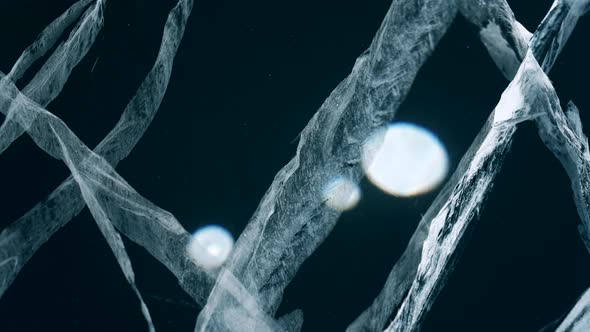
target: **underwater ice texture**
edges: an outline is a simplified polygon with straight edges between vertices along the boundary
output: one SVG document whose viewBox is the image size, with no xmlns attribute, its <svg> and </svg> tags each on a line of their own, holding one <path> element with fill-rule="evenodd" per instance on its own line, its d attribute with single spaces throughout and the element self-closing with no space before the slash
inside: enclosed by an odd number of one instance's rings
<svg viewBox="0 0 590 332">
<path fill-rule="evenodd" d="M 193 0 L 180 0 L 170 12 L 164 28 L 159 54 L 152 68 L 125 109 L 117 125 L 93 151 L 87 147 L 63 122 L 44 108 L 60 93 L 74 67 L 84 58 L 102 27 L 106 0 L 81 0 L 48 26 L 22 55 L 8 74 L 0 78 L 0 111 L 6 116 L 0 130 L 0 153 L 26 132 L 45 153 L 64 162 L 72 174 L 50 196 L 2 231 L 0 235 L 0 296 L 4 293 L 36 250 L 87 205 L 136 295 L 149 329 L 155 330 L 148 310 L 134 281 L 134 273 L 120 235 L 124 235 L 143 247 L 175 275 L 183 289 L 203 308 L 197 318 L 195 331 L 298 331 L 302 327 L 303 313 L 297 310 L 275 320 L 275 315 L 284 291 L 301 265 L 326 238 L 336 223 L 340 213 L 326 205 L 323 191 L 334 179 L 342 177 L 358 183 L 363 175 L 360 156 L 363 144 L 370 134 L 391 122 L 408 92 L 418 72 L 458 12 L 478 27 L 482 41 L 505 77 L 511 81 L 469 150 L 421 221 L 405 252 L 393 268 L 384 288 L 372 305 L 349 326 L 349 331 L 416 331 L 455 265 L 459 245 L 498 171 L 519 122 L 535 121 L 543 141 L 563 165 L 572 183 L 574 198 L 581 220 L 580 233 L 590 251 L 590 154 L 577 109 L 571 101 L 565 113 L 547 75 L 579 19 L 589 8 L 588 0 L 557 0 L 535 33 L 531 35 L 516 20 L 507 3 L 502 0 L 394 0 L 369 49 L 358 58 L 350 75 L 340 83 L 302 131 L 296 155 L 276 176 L 224 266 L 214 271 L 202 269 L 192 262 L 185 249 L 191 236 L 174 217 L 137 193 L 115 170 L 116 164 L 128 155 L 154 117 L 163 98 L 170 78 L 174 58 L 192 9 Z M 589 325 L 590 297 L 587 291 L 558 327 L 558 331 L 586 331 Z M 76 24 L 66 41 L 59 45 L 27 85 L 20 92 L 15 84 L 32 65 L 53 47 L 67 27 Z"/>
</svg>

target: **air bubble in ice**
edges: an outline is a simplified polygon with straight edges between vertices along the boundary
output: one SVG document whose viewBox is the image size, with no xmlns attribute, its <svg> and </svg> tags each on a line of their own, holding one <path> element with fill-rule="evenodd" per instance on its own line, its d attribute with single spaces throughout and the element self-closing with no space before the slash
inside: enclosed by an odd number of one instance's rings
<svg viewBox="0 0 590 332">
<path fill-rule="evenodd" d="M 340 211 L 344 211 L 349 210 L 355 207 L 361 198 L 361 192 L 357 184 L 347 179 L 339 177 L 332 181 L 324 188 L 323 195 L 326 205 L 333 209 Z"/>
<path fill-rule="evenodd" d="M 187 250 L 188 253 L 195 263 L 206 269 L 213 269 L 222 265 L 228 257 L 233 248 L 234 240 L 231 234 L 225 229 L 220 226 L 214 225 L 208 225 L 197 230 L 193 235 L 191 240 L 188 245 Z"/>
<path fill-rule="evenodd" d="M 362 161 L 364 170 L 371 182 L 387 193 L 397 196 L 406 197 L 424 193 L 434 188 L 444 179 L 448 169 L 448 158 L 445 148 L 436 136 L 426 129 L 410 123 L 399 122 L 391 125 L 384 129 L 378 131 L 369 138 L 363 148 L 363 156 Z"/>
</svg>

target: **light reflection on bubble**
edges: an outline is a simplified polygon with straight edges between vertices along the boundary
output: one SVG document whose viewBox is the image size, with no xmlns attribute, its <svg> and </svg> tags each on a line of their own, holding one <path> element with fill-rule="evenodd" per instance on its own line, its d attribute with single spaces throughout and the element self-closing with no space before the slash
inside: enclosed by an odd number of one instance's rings
<svg viewBox="0 0 590 332">
<path fill-rule="evenodd" d="M 192 238 L 187 247 L 187 252 L 196 264 L 206 269 L 214 269 L 222 265 L 229 256 L 233 248 L 234 240 L 231 234 L 225 229 L 220 226 L 214 225 L 208 225 L 199 229 L 193 234 Z"/>
<path fill-rule="evenodd" d="M 338 211 L 345 211 L 354 208 L 358 203 L 361 197 L 361 192 L 357 184 L 347 179 L 339 177 L 332 181 L 324 188 L 323 195 L 326 205 Z"/>
<path fill-rule="evenodd" d="M 413 124 L 400 122 L 393 124 L 371 136 L 364 146 L 362 160 L 364 170 L 370 181 L 384 191 L 392 195 L 404 197 L 421 194 L 431 190 L 442 182 L 448 170 L 448 158 L 446 150 L 438 138 L 426 129 Z"/>
</svg>

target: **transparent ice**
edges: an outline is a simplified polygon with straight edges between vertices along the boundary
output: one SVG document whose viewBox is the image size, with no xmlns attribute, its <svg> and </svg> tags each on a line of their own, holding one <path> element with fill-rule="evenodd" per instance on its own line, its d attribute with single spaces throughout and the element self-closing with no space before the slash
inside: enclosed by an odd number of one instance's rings
<svg viewBox="0 0 590 332">
<path fill-rule="evenodd" d="M 183 289 L 202 307 L 196 318 L 195 331 L 298 331 L 302 328 L 303 314 L 299 309 L 281 317 L 275 315 L 285 289 L 303 263 L 328 236 L 343 210 L 349 209 L 361 197 L 356 186 L 364 175 L 361 155 L 365 143 L 372 134 L 391 123 L 421 67 L 432 53 L 456 15 L 462 15 L 479 29 L 481 40 L 503 75 L 511 81 L 466 154 L 422 219 L 400 260 L 394 266 L 379 296 L 349 327 L 348 331 L 417 331 L 456 263 L 458 246 L 498 173 L 519 122 L 534 121 L 540 137 L 563 166 L 572 183 L 574 199 L 580 219 L 579 233 L 590 251 L 590 151 L 576 107 L 571 101 L 565 112 L 547 75 L 572 33 L 579 18 L 590 8 L 589 0 L 556 0 L 537 30 L 531 34 L 517 21 L 505 0 L 394 0 L 369 48 L 357 60 L 349 76 L 338 85 L 302 131 L 295 155 L 278 173 L 226 261 L 202 268 L 190 253 L 191 236 L 174 216 L 139 194 L 116 171 L 117 164 L 129 154 L 155 116 L 168 85 L 175 56 L 193 7 L 192 0 L 178 0 L 163 27 L 160 49 L 154 65 L 123 112 L 118 123 L 96 148 L 90 150 L 64 122 L 45 108 L 58 96 L 74 68 L 85 56 L 104 24 L 103 15 L 108 0 L 80 0 L 43 30 L 33 44 L 25 49 L 8 74 L 0 76 L 0 110 L 5 117 L 0 128 L 0 154 L 23 134 L 29 135 L 41 150 L 66 164 L 72 174 L 44 200 L 0 232 L 0 297 L 38 248 L 87 206 L 135 294 L 149 330 L 155 328 L 136 281 L 131 263 L 120 234 L 144 248 L 175 275 Z M 557 331 L 587 331 L 590 325 L 590 297 L 586 291 L 561 322 Z M 14 84 L 51 49 L 52 53 L 21 91 Z M 75 26 L 63 43 L 53 47 L 71 25 Z"/>
</svg>

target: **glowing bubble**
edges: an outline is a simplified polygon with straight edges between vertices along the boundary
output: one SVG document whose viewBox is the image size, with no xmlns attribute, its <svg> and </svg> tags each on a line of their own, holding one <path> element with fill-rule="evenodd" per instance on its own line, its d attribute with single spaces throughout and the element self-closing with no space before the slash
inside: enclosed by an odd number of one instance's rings
<svg viewBox="0 0 590 332">
<path fill-rule="evenodd" d="M 228 257 L 233 248 L 234 242 L 232 235 L 222 227 L 214 225 L 209 225 L 201 228 L 194 233 L 187 247 L 187 252 L 197 265 L 207 269 L 213 269 L 222 265 Z"/>
<path fill-rule="evenodd" d="M 377 132 L 367 141 L 363 148 L 362 162 L 364 170 L 371 181 L 382 190 L 393 195 L 405 197 L 424 193 L 436 187 L 444 178 L 448 170 L 448 157 L 445 149 L 437 137 L 427 130 L 414 124 L 400 122 L 389 126 L 385 129 Z"/>
<path fill-rule="evenodd" d="M 355 207 L 359 201 L 361 196 L 361 192 L 357 184 L 347 179 L 339 177 L 332 181 L 324 188 L 323 195 L 326 205 L 336 210 L 341 211 L 349 210 Z"/>
</svg>

